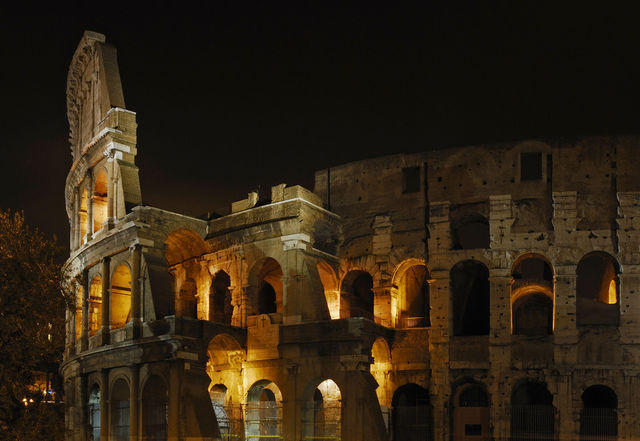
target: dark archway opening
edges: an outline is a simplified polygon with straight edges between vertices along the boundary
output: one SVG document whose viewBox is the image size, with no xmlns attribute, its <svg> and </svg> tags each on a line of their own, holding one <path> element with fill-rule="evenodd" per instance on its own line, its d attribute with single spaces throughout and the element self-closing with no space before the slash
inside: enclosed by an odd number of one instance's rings
<svg viewBox="0 0 640 441">
<path fill-rule="evenodd" d="M 613 257 L 603 252 L 593 252 L 582 258 L 577 267 L 576 296 L 576 322 L 578 326 L 601 325 L 617 326 L 619 322 L 619 266 Z"/>
<path fill-rule="evenodd" d="M 231 302 L 231 293 L 229 289 L 231 282 L 229 275 L 224 271 L 221 270 L 216 273 L 213 278 L 210 293 L 210 316 L 212 321 L 220 323 L 231 324 L 233 309 Z"/>
<path fill-rule="evenodd" d="M 489 221 L 483 216 L 477 213 L 473 213 L 461 217 L 455 220 L 451 224 L 451 231 L 452 247 L 454 250 L 463 249 L 486 249 L 490 247 L 490 236 Z"/>
<path fill-rule="evenodd" d="M 451 288 L 453 295 L 453 319 L 454 335 L 488 335 L 490 326 L 490 289 L 488 268 L 480 262 L 468 260 L 456 264 L 450 272 Z"/>
<path fill-rule="evenodd" d="M 513 305 L 513 334 L 533 336 L 540 335 L 551 335 L 553 332 L 553 302 L 546 294 L 534 292 L 523 296 L 515 301 Z"/>
<path fill-rule="evenodd" d="M 618 431 L 618 417 L 617 413 L 618 403 L 618 398 L 614 391 L 607 387 L 600 385 L 595 385 L 586 389 L 582 396 L 583 405 L 580 415 L 580 439 L 583 441 L 612 441 L 617 439 Z"/>
<path fill-rule="evenodd" d="M 397 389 L 392 398 L 392 441 L 431 441 L 434 439 L 433 432 L 433 410 L 430 400 L 429 394 L 427 390 L 415 384 L 407 384 Z"/>
<path fill-rule="evenodd" d="M 512 394 L 511 401 L 511 437 L 512 441 L 550 440 L 554 439 L 554 433 L 555 409 L 553 405 L 553 397 L 544 384 L 533 382 L 527 382 L 515 388 Z"/>
</svg>

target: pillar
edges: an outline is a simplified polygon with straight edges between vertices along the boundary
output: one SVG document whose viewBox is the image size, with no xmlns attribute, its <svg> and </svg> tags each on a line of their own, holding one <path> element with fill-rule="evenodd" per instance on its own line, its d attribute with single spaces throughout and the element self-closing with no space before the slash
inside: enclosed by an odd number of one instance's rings
<svg viewBox="0 0 640 441">
<path fill-rule="evenodd" d="M 168 441 L 177 441 L 179 433 L 179 403 L 181 364 L 183 360 L 179 360 L 170 364 L 169 371 L 168 400 L 168 425 L 167 429 L 168 435 Z"/>
<path fill-rule="evenodd" d="M 86 351 L 88 347 L 89 327 L 89 283 L 88 272 L 86 269 L 82 274 L 82 310 L 82 324 L 80 342 L 80 351 Z"/>
<path fill-rule="evenodd" d="M 78 187 L 74 191 L 74 206 L 72 222 L 71 231 L 71 249 L 74 250 L 80 246 L 82 238 L 80 238 L 80 191 Z"/>
<path fill-rule="evenodd" d="M 110 415 L 109 384 L 109 373 L 106 369 L 101 371 L 100 417 L 100 441 L 109 441 L 110 423 Z"/>
<path fill-rule="evenodd" d="M 132 273 L 131 296 L 131 319 L 133 327 L 133 338 L 138 338 L 140 335 L 140 329 L 142 320 L 141 311 L 141 280 L 140 276 L 141 258 L 141 244 L 135 244 L 132 249 Z"/>
<path fill-rule="evenodd" d="M 112 163 L 108 175 L 108 187 L 107 210 L 107 217 L 106 228 L 110 229 L 113 227 L 115 215 L 115 163 L 116 159 L 115 156 L 115 152 L 112 148 L 108 153 L 109 157 L 108 161 Z"/>
<path fill-rule="evenodd" d="M 89 170 L 87 174 L 86 183 L 87 181 L 87 215 L 86 219 L 87 229 L 86 233 L 87 243 L 93 236 L 94 227 L 93 208 L 93 171 Z"/>
<path fill-rule="evenodd" d="M 102 345 L 109 344 L 110 318 L 110 257 L 106 257 L 102 259 L 101 267 L 102 279 L 102 325 L 101 329 L 102 339 L 101 338 Z"/>
<path fill-rule="evenodd" d="M 130 393 L 129 401 L 130 403 L 130 441 L 137 441 L 139 432 L 140 422 L 140 406 L 141 402 L 139 398 L 139 372 L 140 368 L 138 364 L 131 366 L 131 380 L 129 389 Z"/>
<path fill-rule="evenodd" d="M 576 287 L 577 277 L 576 273 L 577 265 L 556 265 L 554 269 L 555 270 L 554 291 L 555 297 L 554 338 L 555 342 L 554 349 L 554 358 L 556 365 L 571 366 L 575 365 L 578 361 L 577 348 L 579 337 L 576 320 Z"/>
</svg>

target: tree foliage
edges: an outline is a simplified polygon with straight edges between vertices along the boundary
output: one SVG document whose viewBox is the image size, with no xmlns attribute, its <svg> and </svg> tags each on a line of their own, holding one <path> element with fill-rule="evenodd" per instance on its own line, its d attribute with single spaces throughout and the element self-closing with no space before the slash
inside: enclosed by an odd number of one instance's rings
<svg viewBox="0 0 640 441">
<path fill-rule="evenodd" d="M 53 407 L 47 408 L 38 403 L 38 394 L 33 392 L 33 384 L 40 373 L 52 371 L 62 360 L 62 353 L 64 349 L 65 311 L 72 301 L 63 267 L 56 259 L 61 250 L 54 239 L 50 240 L 37 230 L 26 225 L 23 213 L 0 210 L 0 435 L 3 440 L 55 439 L 54 430 L 48 430 L 42 424 L 52 425 L 51 417 L 61 413 Z M 34 399 L 33 405 L 25 405 L 23 398 Z M 61 428 L 64 422 L 58 418 L 54 418 Z M 47 437 L 42 437 L 42 433 L 48 433 Z"/>
</svg>

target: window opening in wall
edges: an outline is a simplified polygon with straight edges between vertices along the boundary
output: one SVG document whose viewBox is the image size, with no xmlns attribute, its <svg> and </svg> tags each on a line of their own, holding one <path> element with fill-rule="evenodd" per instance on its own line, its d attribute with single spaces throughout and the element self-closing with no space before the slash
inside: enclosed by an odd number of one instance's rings
<svg viewBox="0 0 640 441">
<path fill-rule="evenodd" d="M 111 407 L 110 439 L 114 441 L 129 441 L 130 415 L 129 388 L 127 384 L 123 379 L 119 379 L 115 383 L 110 397 Z"/>
<path fill-rule="evenodd" d="M 168 393 L 167 388 L 163 379 L 157 375 L 153 375 L 147 381 L 144 388 L 142 396 L 142 411 L 143 439 L 146 441 L 166 441 L 168 433 L 167 431 L 168 423 Z"/>
<path fill-rule="evenodd" d="M 272 285 L 265 281 L 263 282 L 258 295 L 258 314 L 271 314 L 277 312 L 276 299 L 276 294 L 275 290 Z"/>
<path fill-rule="evenodd" d="M 231 293 L 229 289 L 231 281 L 229 276 L 225 271 L 221 270 L 214 274 L 211 286 L 210 295 L 210 318 L 212 321 L 220 323 L 231 324 L 233 309 L 231 302 Z"/>
<path fill-rule="evenodd" d="M 86 243 L 86 237 L 88 228 L 87 209 L 87 192 L 86 188 L 82 190 L 82 194 L 80 202 L 79 212 L 78 212 L 80 232 L 80 243 Z"/>
<path fill-rule="evenodd" d="M 542 152 L 521 152 L 521 181 L 534 181 L 542 179 Z"/>
<path fill-rule="evenodd" d="M 407 193 L 414 193 L 420 191 L 420 167 L 408 167 L 402 169 L 403 179 L 403 185 L 402 192 L 406 194 Z"/>
<path fill-rule="evenodd" d="M 423 265 L 414 265 L 407 269 L 401 277 L 399 281 L 400 305 L 400 327 L 409 328 L 429 326 L 429 290 L 427 268 Z"/>
<path fill-rule="evenodd" d="M 553 301 L 549 296 L 543 293 L 533 292 L 524 295 L 515 301 L 513 305 L 513 334 L 518 335 L 551 335 L 553 332 Z"/>
<path fill-rule="evenodd" d="M 342 301 L 341 310 L 345 311 L 343 317 L 365 317 L 373 320 L 374 316 L 374 304 L 373 281 L 372 277 L 367 271 L 355 270 L 349 272 L 342 281 L 341 295 Z"/>
<path fill-rule="evenodd" d="M 93 227 L 94 233 L 102 229 L 104 224 L 107 219 L 108 191 L 107 187 L 108 185 L 107 173 L 101 170 L 97 175 L 94 186 L 93 201 Z"/>
<path fill-rule="evenodd" d="M 511 403 L 511 439 L 514 441 L 529 441 L 533 440 L 548 441 L 555 439 L 554 431 L 555 409 L 552 403 L 553 397 L 543 384 L 532 382 L 528 382 L 517 387 L 512 394 Z"/>
<path fill-rule="evenodd" d="M 89 327 L 90 335 L 95 335 L 101 327 L 102 291 L 102 279 L 97 275 L 92 281 L 90 286 L 89 307 Z"/>
<path fill-rule="evenodd" d="M 609 255 L 603 252 L 595 252 L 587 255 L 580 260 L 577 269 L 576 294 L 577 301 L 576 308 L 576 321 L 578 326 L 599 325 L 608 325 L 615 326 L 619 324 L 618 278 L 619 268 L 617 262 Z"/>
<path fill-rule="evenodd" d="M 253 385 L 250 389 L 247 396 L 247 402 L 245 408 L 245 438 L 248 440 L 278 440 L 282 439 L 282 416 L 281 395 L 279 390 L 275 384 L 266 380 L 261 380 Z"/>
<path fill-rule="evenodd" d="M 111 289 L 111 325 L 112 329 L 120 328 L 124 327 L 131 318 L 131 276 L 128 266 L 123 264 L 117 267 L 113 274 Z"/>
<path fill-rule="evenodd" d="M 586 389 L 582 396 L 583 405 L 580 415 L 580 441 L 613 441 L 617 439 L 618 431 L 618 417 L 617 412 L 618 402 L 617 395 L 610 388 L 600 385 L 596 385 Z"/>
<path fill-rule="evenodd" d="M 397 389 L 392 398 L 392 441 L 433 441 L 433 409 L 431 405 L 429 395 L 427 390 L 415 384 L 408 384 Z"/>
<path fill-rule="evenodd" d="M 485 335 L 489 334 L 490 318 L 490 290 L 488 269 L 480 262 L 469 260 L 457 263 L 450 272 L 451 288 L 453 293 L 454 335 Z"/>
<path fill-rule="evenodd" d="M 88 435 L 89 441 L 100 441 L 100 424 L 101 418 L 100 413 L 100 389 L 96 386 L 94 386 L 91 391 L 89 397 L 87 410 L 88 428 Z"/>
<path fill-rule="evenodd" d="M 256 264 L 251 271 L 250 278 L 253 308 L 252 314 L 273 314 L 282 312 L 283 293 L 284 287 L 282 278 L 283 274 L 280 264 L 274 258 L 265 258 Z"/>
<path fill-rule="evenodd" d="M 80 340 L 82 329 L 82 316 L 83 294 L 83 287 L 78 286 L 76 290 L 76 297 L 75 320 L 75 326 L 76 324 L 75 334 L 76 340 Z"/>
<path fill-rule="evenodd" d="M 176 309 L 177 316 L 194 319 L 197 319 L 197 286 L 195 280 L 191 278 L 187 278 L 182 284 L 177 302 Z"/>
</svg>

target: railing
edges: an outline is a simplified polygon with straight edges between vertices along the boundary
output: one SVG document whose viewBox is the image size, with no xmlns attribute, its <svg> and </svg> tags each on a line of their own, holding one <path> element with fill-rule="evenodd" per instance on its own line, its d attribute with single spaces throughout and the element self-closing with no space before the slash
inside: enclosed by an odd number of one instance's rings
<svg viewBox="0 0 640 441">
<path fill-rule="evenodd" d="M 247 441 L 276 440 L 282 439 L 282 405 L 269 401 L 259 401 L 245 404 L 245 438 Z"/>
<path fill-rule="evenodd" d="M 511 407 L 511 441 L 548 441 L 555 439 L 554 425 L 555 415 L 555 408 L 550 405 L 515 405 Z"/>
<path fill-rule="evenodd" d="M 427 404 L 420 404 L 413 406 L 394 406 L 392 410 L 391 432 L 393 441 L 434 441 L 433 426 L 433 410 L 431 406 Z"/>
<path fill-rule="evenodd" d="M 581 410 L 580 419 L 580 441 L 613 441 L 617 439 L 617 432 L 618 418 L 616 409 L 608 408 L 585 408 Z"/>
</svg>

